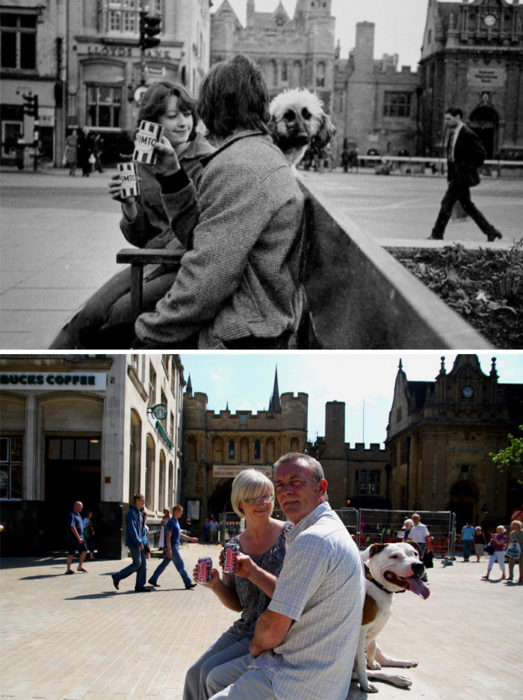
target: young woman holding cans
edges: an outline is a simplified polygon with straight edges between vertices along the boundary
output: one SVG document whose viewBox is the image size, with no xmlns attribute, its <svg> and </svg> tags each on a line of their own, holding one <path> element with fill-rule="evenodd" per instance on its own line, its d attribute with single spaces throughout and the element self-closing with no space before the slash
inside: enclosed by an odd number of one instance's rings
<svg viewBox="0 0 523 700">
<path fill-rule="evenodd" d="M 118 173 L 111 178 L 108 188 L 109 196 L 120 203 L 122 208 L 121 231 L 128 242 L 139 248 L 167 248 L 184 253 L 185 245 L 180 239 L 186 241 L 198 218 L 197 203 L 184 201 L 183 195 L 171 198 L 168 215 L 157 176 L 165 174 L 162 153 L 173 149 L 184 172 L 197 188 L 203 169 L 201 158 L 212 153 L 214 149 L 197 129 L 198 120 L 195 101 L 183 86 L 164 81 L 152 84 L 142 97 L 138 115 L 138 125 L 144 120 L 158 124 L 163 128 L 161 142 L 165 147 L 159 150 L 157 161 L 153 164 L 135 162 L 140 192 L 138 196 L 122 197 L 122 178 Z M 126 268 L 103 285 L 60 332 L 50 347 L 64 349 L 76 349 L 130 348 L 135 335 L 134 324 L 137 315 L 132 307 L 130 297 L 130 268 Z M 157 301 L 171 288 L 179 266 L 151 265 L 145 271 L 143 290 L 143 311 L 153 310 Z"/>
<path fill-rule="evenodd" d="M 248 654 L 249 646 L 258 617 L 266 608 L 271 598 L 246 577 L 252 578 L 253 569 L 261 569 L 277 577 L 282 568 L 285 551 L 285 536 L 292 524 L 274 519 L 272 515 L 274 504 L 274 488 L 270 479 L 257 469 L 246 469 L 238 474 L 233 481 L 231 499 L 232 506 L 235 512 L 246 520 L 246 528 L 241 534 L 230 539 L 228 545 L 237 545 L 240 549 L 237 559 L 238 570 L 236 574 L 224 574 L 221 578 L 217 569 L 212 569 L 210 583 L 203 585 L 213 591 L 223 605 L 235 611 L 241 612 L 240 618 L 227 630 L 216 641 L 189 669 L 186 675 L 183 700 L 202 700 L 210 697 L 207 685 L 208 676 L 215 667 Z M 196 568 L 193 577 L 197 578 Z"/>
</svg>

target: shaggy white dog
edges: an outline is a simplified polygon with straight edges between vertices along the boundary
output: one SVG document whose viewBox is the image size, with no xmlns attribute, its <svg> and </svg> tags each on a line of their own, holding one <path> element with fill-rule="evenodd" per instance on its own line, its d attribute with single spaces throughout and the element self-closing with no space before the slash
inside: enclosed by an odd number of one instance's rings
<svg viewBox="0 0 523 700">
<path fill-rule="evenodd" d="M 318 96 L 306 89 L 299 88 L 284 91 L 272 99 L 269 106 L 270 116 L 269 129 L 273 140 L 283 152 L 291 166 L 295 167 L 301 160 L 308 146 L 313 153 L 319 153 L 330 141 L 335 133 L 335 128 L 323 108 L 323 103 Z"/>
</svg>

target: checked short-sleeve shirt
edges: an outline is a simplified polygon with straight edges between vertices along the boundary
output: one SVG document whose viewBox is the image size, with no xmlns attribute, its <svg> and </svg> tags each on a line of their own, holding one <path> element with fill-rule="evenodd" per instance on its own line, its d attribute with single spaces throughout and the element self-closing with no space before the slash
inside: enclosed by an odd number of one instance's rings
<svg viewBox="0 0 523 700">
<path fill-rule="evenodd" d="M 364 595 L 364 584 L 359 551 L 339 518 L 327 503 L 322 503 L 287 534 L 286 553 L 283 565 L 269 609 L 294 620 L 283 643 L 272 651 L 263 653 L 251 663 L 251 668 L 261 668 L 271 679 L 273 690 L 278 699 L 298 698 L 302 700 L 345 700 L 350 684 L 361 624 Z"/>
</svg>

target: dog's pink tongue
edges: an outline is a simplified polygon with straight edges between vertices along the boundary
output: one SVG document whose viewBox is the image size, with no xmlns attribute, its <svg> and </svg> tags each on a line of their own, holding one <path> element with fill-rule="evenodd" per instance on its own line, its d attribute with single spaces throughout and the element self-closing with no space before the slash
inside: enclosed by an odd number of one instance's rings
<svg viewBox="0 0 523 700">
<path fill-rule="evenodd" d="M 405 579 L 407 584 L 407 588 L 414 593 L 420 596 L 424 599 L 428 598 L 430 594 L 430 589 L 420 578 L 416 577 L 410 577 Z"/>
</svg>

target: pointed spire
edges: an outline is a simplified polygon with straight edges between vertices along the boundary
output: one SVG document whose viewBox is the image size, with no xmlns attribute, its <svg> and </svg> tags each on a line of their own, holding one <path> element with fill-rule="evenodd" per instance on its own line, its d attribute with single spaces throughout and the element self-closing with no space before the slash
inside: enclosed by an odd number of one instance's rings
<svg viewBox="0 0 523 700">
<path fill-rule="evenodd" d="M 229 411 L 229 405 L 227 400 L 226 405 L 226 409 L 224 410 Z"/>
<path fill-rule="evenodd" d="M 491 367 L 490 376 L 497 379 L 498 378 L 498 374 L 496 368 L 496 357 L 492 357 L 494 358 L 491 358 Z"/>
<path fill-rule="evenodd" d="M 275 375 L 273 391 L 272 395 L 269 402 L 269 411 L 276 413 L 281 413 L 281 405 L 279 391 L 278 382 L 277 367 L 276 365 L 275 371 Z"/>
<path fill-rule="evenodd" d="M 443 356 L 441 356 L 441 362 L 439 374 L 441 376 L 446 374 L 445 363 L 445 357 Z"/>
<path fill-rule="evenodd" d="M 186 393 L 192 396 L 193 391 L 192 386 L 190 374 L 189 373 L 186 389 Z"/>
</svg>

